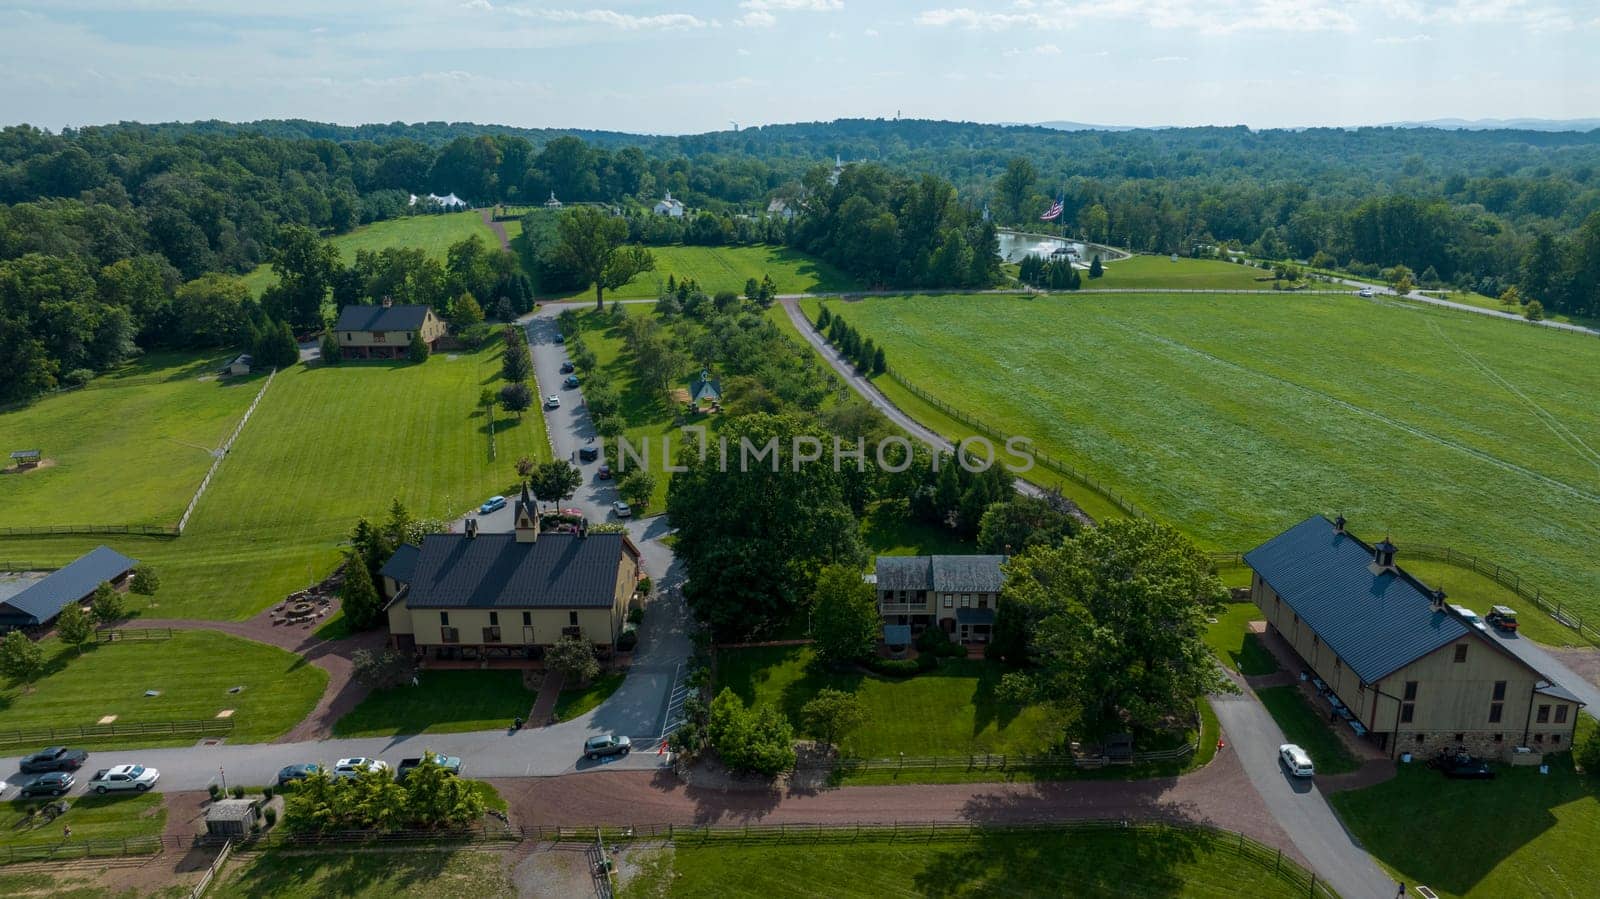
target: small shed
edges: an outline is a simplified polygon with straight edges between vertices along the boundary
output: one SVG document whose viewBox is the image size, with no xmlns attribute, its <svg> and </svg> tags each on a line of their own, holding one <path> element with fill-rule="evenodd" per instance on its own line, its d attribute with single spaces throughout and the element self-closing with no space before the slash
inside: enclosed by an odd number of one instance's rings
<svg viewBox="0 0 1600 899">
<path fill-rule="evenodd" d="M 230 376 L 241 376 L 250 374 L 253 358 L 249 353 L 242 353 L 229 362 L 222 370 L 222 374 Z"/>
<path fill-rule="evenodd" d="M 21 470 L 36 467 L 42 460 L 42 451 L 37 449 L 12 451 L 9 456 L 17 469 Z"/>
<path fill-rule="evenodd" d="M 691 380 L 689 391 L 691 404 L 697 406 L 704 400 L 713 404 L 721 402 L 720 382 L 712 377 L 708 370 L 702 369 L 698 376 Z"/>
<path fill-rule="evenodd" d="M 247 799 L 223 799 L 215 802 L 208 808 L 205 818 L 207 834 L 214 837 L 239 839 L 249 835 L 253 826 L 257 823 L 259 815 L 255 800 Z"/>
</svg>

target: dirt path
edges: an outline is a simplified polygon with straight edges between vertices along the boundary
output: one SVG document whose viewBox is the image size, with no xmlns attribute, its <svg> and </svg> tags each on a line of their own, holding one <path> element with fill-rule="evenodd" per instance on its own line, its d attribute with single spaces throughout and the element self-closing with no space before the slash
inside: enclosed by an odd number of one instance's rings
<svg viewBox="0 0 1600 899">
<path fill-rule="evenodd" d="M 511 250 L 508 237 L 503 223 L 495 220 L 492 209 L 479 209 L 482 221 L 496 236 L 503 251 L 510 252 Z"/>
<path fill-rule="evenodd" d="M 248 620 L 235 622 L 180 619 L 138 619 L 132 623 L 138 627 L 169 628 L 176 630 L 211 630 L 274 646 L 296 654 L 325 671 L 329 676 L 328 684 L 317 704 L 308 716 L 275 742 L 298 742 L 323 739 L 331 736 L 333 723 L 357 706 L 369 691 L 354 680 L 350 656 L 358 649 L 378 650 L 385 644 L 384 634 L 378 630 L 339 640 L 329 640 L 316 636 L 315 630 L 320 622 L 298 625 L 273 624 L 268 610 Z M 330 614 L 338 609 L 335 602 L 330 608 Z"/>
<path fill-rule="evenodd" d="M 604 772 L 575 777 L 496 780 L 495 785 L 510 804 L 514 819 L 524 824 L 721 824 L 949 822 L 1012 823 L 1101 818 L 1186 821 L 1238 831 L 1301 858 L 1286 834 L 1273 819 L 1231 749 L 1224 749 L 1208 767 L 1183 776 L 1134 781 L 1093 780 L 1026 783 L 867 786 L 787 791 L 728 791 L 688 787 L 670 772 Z"/>
</svg>

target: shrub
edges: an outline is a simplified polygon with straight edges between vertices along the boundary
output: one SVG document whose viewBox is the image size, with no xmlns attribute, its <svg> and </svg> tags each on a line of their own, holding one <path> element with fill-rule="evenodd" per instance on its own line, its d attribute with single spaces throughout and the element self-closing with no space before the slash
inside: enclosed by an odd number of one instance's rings
<svg viewBox="0 0 1600 899">
<path fill-rule="evenodd" d="M 262 791 L 264 802 L 269 801 L 274 797 L 274 788 L 271 786 L 265 786 Z"/>
<path fill-rule="evenodd" d="M 930 627 L 922 632 L 916 639 L 915 644 L 920 653 L 938 656 L 961 657 L 967 654 L 966 648 L 953 640 L 941 629 L 936 627 Z"/>
<path fill-rule="evenodd" d="M 870 658 L 866 663 L 868 668 L 876 673 L 891 677 L 910 677 L 937 667 L 937 656 L 929 653 L 919 655 L 916 659 L 886 659 L 875 656 Z"/>
<path fill-rule="evenodd" d="M 277 810 L 273 807 L 269 807 L 264 810 L 264 819 L 268 828 L 275 826 L 277 819 Z"/>
<path fill-rule="evenodd" d="M 653 584 L 652 579 L 647 576 L 640 579 L 636 587 L 637 592 L 643 595 L 648 595 L 652 592 Z"/>
<path fill-rule="evenodd" d="M 232 797 L 236 799 L 243 799 L 245 792 L 243 785 L 237 785 L 232 788 L 231 793 Z"/>
<path fill-rule="evenodd" d="M 71 370 L 60 379 L 65 386 L 72 387 L 80 387 L 92 380 L 96 374 L 93 369 L 83 368 Z"/>
<path fill-rule="evenodd" d="M 637 632 L 633 630 L 626 630 L 618 637 L 617 650 L 623 652 L 630 652 L 637 646 L 638 640 Z"/>
<path fill-rule="evenodd" d="M 1575 761 L 1585 772 L 1592 776 L 1600 776 L 1600 728 L 1596 728 L 1587 739 L 1575 753 Z"/>
<path fill-rule="evenodd" d="M 793 747 L 793 730 L 787 719 L 778 711 L 765 703 L 749 709 L 730 689 L 724 689 L 711 706 L 708 727 L 711 742 L 729 770 L 774 776 L 795 766 L 796 757 Z"/>
<path fill-rule="evenodd" d="M 627 616 L 627 622 L 637 625 L 641 623 L 644 617 L 644 611 L 642 607 L 635 607 L 630 609 Z"/>
<path fill-rule="evenodd" d="M 208 792 L 212 800 L 215 801 L 222 799 L 224 795 L 223 790 L 219 784 L 212 783 L 208 787 Z"/>
</svg>

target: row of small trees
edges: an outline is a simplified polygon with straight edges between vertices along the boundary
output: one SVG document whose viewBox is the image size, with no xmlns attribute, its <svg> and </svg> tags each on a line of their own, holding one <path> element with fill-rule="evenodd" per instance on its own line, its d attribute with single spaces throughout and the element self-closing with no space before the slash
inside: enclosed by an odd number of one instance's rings
<svg viewBox="0 0 1600 899">
<path fill-rule="evenodd" d="M 838 347 L 842 355 L 853 362 L 858 371 L 864 374 L 878 375 L 884 373 L 887 367 L 885 354 L 882 348 L 877 346 L 871 338 L 862 338 L 855 328 L 836 316 L 825 305 L 820 307 L 816 327 L 819 332 L 824 332 L 829 342 Z"/>
<path fill-rule="evenodd" d="M 474 784 L 445 770 L 431 751 L 416 768 L 410 769 L 404 782 L 397 782 L 387 770 L 367 770 L 354 777 L 332 778 L 325 770 L 296 784 L 287 797 L 286 826 L 293 830 L 313 832 L 355 830 L 445 829 L 475 824 L 485 814 L 484 798 Z"/>
</svg>

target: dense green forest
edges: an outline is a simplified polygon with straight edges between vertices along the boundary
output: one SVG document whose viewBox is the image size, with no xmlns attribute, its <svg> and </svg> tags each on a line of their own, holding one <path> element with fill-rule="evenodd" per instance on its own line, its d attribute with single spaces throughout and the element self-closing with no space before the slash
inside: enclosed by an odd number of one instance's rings
<svg viewBox="0 0 1600 899">
<path fill-rule="evenodd" d="M 240 274 L 275 259 L 307 268 L 306 228 L 326 236 L 378 220 L 431 211 L 412 194 L 454 193 L 474 203 L 604 202 L 630 215 L 630 239 L 646 243 L 784 242 L 832 262 L 867 283 L 901 286 L 982 286 L 998 279 L 990 223 L 1033 225 L 1048 201 L 1062 199 L 1066 232 L 1162 254 L 1229 243 L 1271 258 L 1300 258 L 1359 269 L 1404 265 L 1435 280 L 1493 295 L 1512 285 L 1553 313 L 1593 315 L 1600 305 L 1600 133 L 1386 129 L 1276 131 L 1218 128 L 1085 132 L 931 121 L 844 120 L 675 137 L 507 128 L 456 123 L 337 126 L 301 121 L 102 126 L 55 134 L 20 125 L 0 133 L 0 402 L 19 400 L 108 368 L 143 348 L 203 344 L 227 333 L 203 322 L 210 297 L 237 298 L 234 286 L 203 276 Z M 272 316 L 308 325 L 315 297 L 278 294 Z M 648 206 L 668 190 L 695 211 L 680 223 L 648 216 Z M 775 198 L 798 217 L 765 214 Z M 536 225 L 528 236 L 533 245 L 552 229 Z"/>
</svg>

